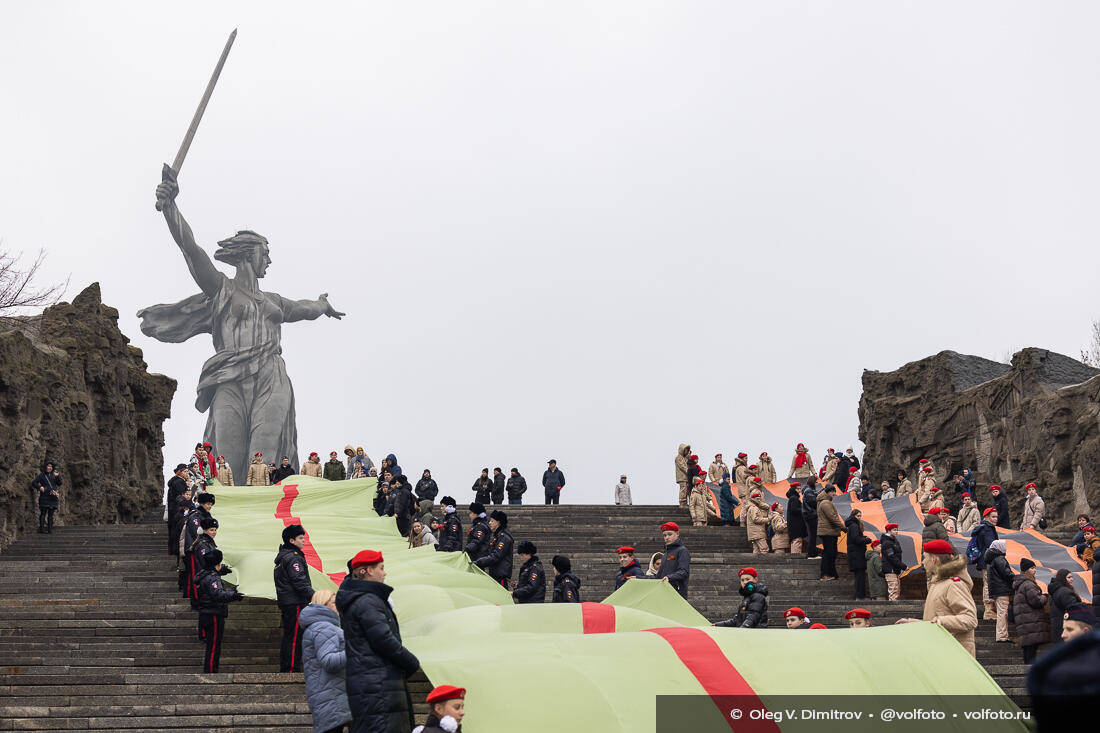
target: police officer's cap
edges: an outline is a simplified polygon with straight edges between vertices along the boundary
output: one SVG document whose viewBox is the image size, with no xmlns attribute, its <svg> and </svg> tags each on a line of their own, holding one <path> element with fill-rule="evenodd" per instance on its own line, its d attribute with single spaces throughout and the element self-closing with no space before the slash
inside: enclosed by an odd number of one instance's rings
<svg viewBox="0 0 1100 733">
<path fill-rule="evenodd" d="M 307 534 L 301 525 L 293 524 L 284 528 L 282 532 L 282 539 L 285 544 L 298 537 Z"/>
<path fill-rule="evenodd" d="M 477 515 L 484 514 L 485 508 L 480 502 L 474 502 L 469 505 L 469 511 Z"/>
<path fill-rule="evenodd" d="M 215 496 L 209 493 L 203 492 L 198 495 L 197 500 L 198 505 L 208 504 L 215 504 Z"/>
<path fill-rule="evenodd" d="M 219 527 L 219 523 L 217 519 L 211 516 L 209 517 L 203 517 L 201 520 L 200 525 L 203 530 Z"/>
<path fill-rule="evenodd" d="M 457 505 L 456 501 L 453 497 L 449 496 L 444 496 L 440 501 L 441 506 L 449 506 L 456 507 Z"/>
<path fill-rule="evenodd" d="M 537 548 L 530 540 L 524 540 L 519 543 L 516 550 L 521 554 L 528 554 L 533 555 L 537 554 Z"/>
<path fill-rule="evenodd" d="M 490 518 L 496 520 L 502 525 L 507 525 L 508 521 L 508 517 L 506 513 L 500 510 L 493 510 L 491 514 L 490 513 Z"/>
<path fill-rule="evenodd" d="M 208 567 L 212 568 L 223 562 L 223 554 L 219 549 L 214 549 L 205 558 Z"/>
</svg>

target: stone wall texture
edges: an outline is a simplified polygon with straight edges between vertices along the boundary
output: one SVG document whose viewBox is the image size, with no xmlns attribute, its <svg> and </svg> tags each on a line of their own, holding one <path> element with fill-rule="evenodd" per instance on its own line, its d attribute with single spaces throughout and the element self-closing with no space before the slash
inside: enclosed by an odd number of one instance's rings
<svg viewBox="0 0 1100 733">
<path fill-rule="evenodd" d="M 61 505 L 54 522 L 58 524 L 96 524 L 134 521 L 161 502 L 164 480 L 162 423 L 169 415 L 176 382 L 166 376 L 149 373 L 141 352 L 118 330 L 118 311 L 102 304 L 99 283 L 93 283 L 69 303 L 59 303 L 38 316 L 0 323 L 0 549 L 23 532 L 37 528 L 37 499 L 29 487 L 46 458 L 56 461 L 62 474 Z"/>
<path fill-rule="evenodd" d="M 984 507 L 990 503 L 987 486 L 998 483 L 1007 490 L 1014 526 L 1021 520 L 1025 484 L 1034 480 L 1046 502 L 1048 518 L 1054 526 L 1072 522 L 1077 513 L 1089 513 L 1100 505 L 1100 371 L 1069 357 L 1038 348 L 1027 348 L 1015 354 L 1010 365 L 945 351 L 889 372 L 865 371 L 859 410 L 859 437 L 865 444 L 864 475 L 878 481 L 904 469 L 914 481 L 918 459 L 928 457 L 935 463 L 937 484 L 950 490 L 953 475 L 966 466 L 975 471 L 978 484 L 977 502 Z"/>
</svg>

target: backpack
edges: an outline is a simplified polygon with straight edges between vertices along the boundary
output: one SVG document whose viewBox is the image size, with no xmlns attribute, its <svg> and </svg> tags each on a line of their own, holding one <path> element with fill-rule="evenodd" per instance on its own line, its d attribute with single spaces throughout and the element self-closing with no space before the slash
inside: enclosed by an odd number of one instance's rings
<svg viewBox="0 0 1100 733">
<path fill-rule="evenodd" d="M 965 555 L 968 563 L 976 563 L 981 555 L 981 551 L 978 542 L 976 531 L 972 536 L 968 543 L 965 551 Z"/>
</svg>

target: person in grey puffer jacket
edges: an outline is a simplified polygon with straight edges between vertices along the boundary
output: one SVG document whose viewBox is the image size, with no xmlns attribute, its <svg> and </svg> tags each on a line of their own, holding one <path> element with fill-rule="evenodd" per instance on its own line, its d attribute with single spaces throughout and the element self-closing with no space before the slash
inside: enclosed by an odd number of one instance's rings
<svg viewBox="0 0 1100 733">
<path fill-rule="evenodd" d="M 346 654 L 344 643 L 344 634 L 336 608 L 334 592 L 321 589 L 315 593 L 312 602 L 301 611 L 299 621 L 304 630 L 302 643 L 304 676 L 308 702 L 313 719 L 314 732 L 323 733 L 349 725 L 352 719 L 346 692 L 345 678 Z"/>
</svg>

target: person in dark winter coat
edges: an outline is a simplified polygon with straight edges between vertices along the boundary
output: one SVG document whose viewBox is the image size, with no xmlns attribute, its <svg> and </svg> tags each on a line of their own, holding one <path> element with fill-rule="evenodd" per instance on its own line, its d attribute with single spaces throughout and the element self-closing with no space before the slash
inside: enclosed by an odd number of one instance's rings
<svg viewBox="0 0 1100 733">
<path fill-rule="evenodd" d="M 620 567 L 615 578 L 615 590 L 619 589 L 631 578 L 645 578 L 645 571 L 638 563 L 635 559 L 635 548 L 628 546 L 623 546 L 616 549 Z"/>
<path fill-rule="evenodd" d="M 391 453 L 386 456 L 386 470 L 390 471 L 395 477 L 400 475 L 404 472 L 399 464 L 395 454 Z"/>
<path fill-rule="evenodd" d="M 787 532 L 790 542 L 790 550 L 792 554 L 804 552 L 804 543 L 807 536 L 807 530 L 803 512 L 803 507 L 800 492 L 800 482 L 792 481 L 786 495 L 788 501 L 785 511 L 787 527 Z"/>
<path fill-rule="evenodd" d="M 660 527 L 665 544 L 665 552 L 656 578 L 669 583 L 686 600 L 690 575 L 690 553 L 680 540 L 678 524 L 671 522 L 666 522 Z"/>
<path fill-rule="evenodd" d="M 1007 497 L 1002 489 L 999 485 L 994 485 L 989 488 L 992 497 L 993 507 L 997 513 L 997 517 L 996 526 L 1007 529 L 1011 529 L 1011 519 Z"/>
<path fill-rule="evenodd" d="M 425 724 L 414 729 L 412 733 L 461 733 L 461 722 L 465 716 L 464 703 L 466 689 L 448 685 L 436 686 L 428 695 L 426 701 L 429 706 L 429 712 Z"/>
<path fill-rule="evenodd" d="M 475 495 L 474 502 L 481 504 L 489 504 L 491 501 L 491 495 L 493 487 L 493 481 L 489 476 L 489 472 L 488 468 L 483 468 L 481 474 L 474 482 L 472 486 L 472 490 Z"/>
<path fill-rule="evenodd" d="M 41 472 L 31 484 L 36 493 L 40 513 L 39 520 L 39 533 L 52 533 L 54 515 L 59 507 L 59 492 L 62 482 L 61 476 L 52 460 L 46 460 L 41 467 Z"/>
<path fill-rule="evenodd" d="M 522 497 L 527 489 L 527 484 L 525 479 L 520 473 L 517 468 L 513 467 L 507 480 L 506 485 L 506 492 L 509 504 L 518 505 L 522 505 Z"/>
<path fill-rule="evenodd" d="M 471 562 L 475 562 L 488 552 L 492 536 L 492 532 L 485 511 L 484 507 L 481 503 L 475 502 L 470 504 L 468 510 L 472 525 L 467 534 L 464 550 L 469 557 Z"/>
<path fill-rule="evenodd" d="M 513 565 L 513 550 L 514 540 L 508 528 L 508 518 L 505 512 L 495 509 L 491 514 L 489 520 L 489 528 L 493 533 L 487 549 L 473 564 L 485 570 L 488 575 L 505 588 L 509 587 Z"/>
<path fill-rule="evenodd" d="M 816 479 L 811 475 L 802 486 L 802 512 L 807 534 L 806 541 L 807 558 L 816 558 L 820 556 L 817 546 L 818 527 Z"/>
<path fill-rule="evenodd" d="M 563 473 L 557 467 L 556 460 L 552 459 L 548 463 L 548 467 L 543 476 L 542 480 L 542 484 L 544 488 L 545 505 L 559 504 L 560 494 L 565 485 L 565 478 Z"/>
<path fill-rule="evenodd" d="M 495 467 L 493 470 L 493 487 L 491 493 L 492 503 L 496 505 L 504 504 L 506 478 L 501 467 Z"/>
<path fill-rule="evenodd" d="M 872 540 L 865 535 L 860 510 L 853 510 L 845 522 L 845 527 L 847 542 L 847 555 L 849 568 L 853 575 L 854 583 L 854 599 L 860 599 L 868 598 L 866 551 Z"/>
<path fill-rule="evenodd" d="M 303 549 L 306 541 L 306 534 L 302 525 L 288 525 L 282 532 L 282 543 L 276 555 L 273 575 L 278 605 L 282 616 L 282 636 L 280 652 L 280 672 L 301 672 L 301 647 L 302 631 L 299 620 L 299 615 L 303 607 L 310 603 L 314 594 Z"/>
<path fill-rule="evenodd" d="M 215 549 L 205 557 L 205 564 L 196 577 L 197 600 L 200 634 L 206 644 L 202 672 L 211 674 L 218 673 L 221 647 L 223 641 L 225 621 L 228 614 L 228 603 L 242 600 L 244 595 L 226 586 L 220 577 L 229 571 L 223 567 L 222 554 L 219 550 Z"/>
<path fill-rule="evenodd" d="M 167 482 L 167 490 L 165 502 L 167 514 L 169 554 L 179 555 L 179 530 L 182 524 L 182 519 L 179 515 L 179 507 L 177 500 L 185 491 L 189 491 L 188 474 L 187 465 L 181 463 L 176 466 L 174 474 Z"/>
<path fill-rule="evenodd" d="M 1050 642 L 1050 632 L 1049 617 L 1045 608 L 1049 596 L 1042 592 L 1035 580 L 1035 563 L 1029 558 L 1023 558 L 1020 563 L 1021 573 L 1013 579 L 1013 599 L 1012 604 L 1014 619 L 1025 664 L 1029 664 L 1035 659 L 1039 645 Z"/>
<path fill-rule="evenodd" d="M 884 579 L 887 587 L 887 600 L 898 600 L 900 596 L 900 578 L 907 568 L 904 558 L 902 546 L 897 538 L 899 527 L 898 523 L 887 523 L 884 531 L 880 536 Z"/>
<path fill-rule="evenodd" d="M 435 500 L 439 492 L 438 484 L 432 477 L 429 469 L 424 469 L 422 477 L 417 483 L 415 487 L 415 495 L 418 502 L 418 510 L 420 515 L 430 514 Z"/>
<path fill-rule="evenodd" d="M 985 555 L 994 540 L 998 539 L 996 526 L 998 518 L 995 508 L 989 507 L 983 511 L 981 522 L 971 533 L 971 537 L 975 539 L 978 555 L 975 565 L 978 570 L 982 572 L 983 580 L 983 601 L 984 607 L 983 620 L 996 619 L 995 603 L 988 593 L 989 588 L 988 571 L 985 559 Z"/>
<path fill-rule="evenodd" d="M 455 552 L 463 550 L 462 537 L 462 526 L 456 510 L 456 500 L 452 497 L 446 496 L 440 501 L 444 515 L 444 520 L 438 531 L 439 542 L 436 546 L 436 551 Z"/>
<path fill-rule="evenodd" d="M 393 497 L 393 511 L 399 533 L 404 537 L 408 536 L 412 520 L 417 514 L 417 504 L 406 477 L 402 475 L 396 478 L 392 493 Z"/>
<path fill-rule="evenodd" d="M 218 529 L 218 520 L 211 516 L 206 516 L 201 521 L 201 532 L 191 546 L 187 549 L 195 570 L 191 580 L 193 591 L 191 598 L 191 606 L 193 610 L 198 610 L 198 575 L 207 567 L 208 559 L 217 549 L 215 539 Z M 199 634 L 200 638 L 204 638 L 204 630 L 200 627 Z M 222 576 L 230 571 L 226 569 Z"/>
<path fill-rule="evenodd" d="M 281 460 L 281 465 L 272 472 L 271 477 L 271 485 L 277 484 L 290 477 L 296 474 L 296 469 L 291 465 L 287 456 L 283 456 Z"/>
<path fill-rule="evenodd" d="M 193 579 L 202 568 L 191 551 L 203 531 L 202 527 L 203 521 L 212 518 L 211 511 L 215 503 L 214 495 L 207 493 L 200 493 L 196 500 L 198 507 L 187 515 L 183 532 L 183 539 L 184 561 L 187 580 L 185 597 L 190 599 L 194 609 L 196 600 L 196 590 Z"/>
<path fill-rule="evenodd" d="M 535 603 L 544 603 L 546 592 L 546 579 L 544 570 L 537 554 L 537 547 L 532 543 L 526 540 L 519 543 L 517 550 L 524 562 L 519 571 L 516 583 L 512 592 L 513 598 L 516 604 Z"/>
<path fill-rule="evenodd" d="M 1038 722 L 1038 733 L 1059 733 L 1077 728 L 1073 723 L 1094 720 L 1096 713 L 1096 701 L 1100 688 L 1100 630 L 1093 629 L 1042 655 L 1028 670 L 1027 691 L 1033 707 L 1032 715 Z M 1074 615 L 1085 616 L 1084 609 L 1075 606 Z"/>
<path fill-rule="evenodd" d="M 1010 642 L 1008 630 L 1008 611 L 1013 592 L 1014 573 L 1006 558 L 1006 541 L 997 539 L 992 542 L 982 558 L 985 565 L 984 578 L 988 585 L 987 594 L 993 604 L 996 621 L 995 642 Z"/>
<path fill-rule="evenodd" d="M 303 670 L 308 703 L 313 719 L 315 733 L 324 733 L 341 728 L 350 723 L 352 719 L 346 691 L 345 674 L 347 662 L 344 635 L 336 605 L 336 596 L 331 590 L 320 590 L 315 593 L 311 603 L 304 608 L 299 617 L 303 632 Z"/>
<path fill-rule="evenodd" d="M 551 559 L 555 572 L 552 603 L 581 603 L 581 597 L 579 591 L 581 580 L 571 572 L 571 561 L 565 556 L 556 555 Z"/>
<path fill-rule="evenodd" d="M 338 455 L 336 451 L 331 451 L 329 460 L 324 464 L 322 476 L 325 479 L 331 481 L 341 481 L 346 479 L 346 470 L 343 462 L 339 460 Z"/>
<path fill-rule="evenodd" d="M 881 553 L 881 539 L 872 540 L 866 553 L 868 591 L 872 600 L 886 600 L 888 593 L 885 577 L 883 559 Z"/>
<path fill-rule="evenodd" d="M 1050 608 L 1051 638 L 1054 646 L 1063 643 L 1062 636 L 1064 615 L 1070 606 L 1081 603 L 1081 599 L 1073 586 L 1073 578 L 1067 569 L 1060 569 L 1048 585 L 1047 592 L 1050 599 Z"/>
<path fill-rule="evenodd" d="M 389 601 L 393 588 L 385 583 L 384 561 L 380 552 L 365 550 L 356 555 L 350 562 L 351 573 L 344 579 L 337 594 L 336 603 L 345 637 L 347 664 L 345 676 L 349 706 L 353 717 L 352 732 L 357 733 L 410 733 L 413 723 L 413 707 L 406 680 L 421 667 L 418 658 L 403 646 L 398 621 Z"/>
<path fill-rule="evenodd" d="M 719 503 L 721 515 L 721 524 L 724 526 L 735 526 L 739 523 L 735 517 L 735 508 L 740 505 L 740 501 L 734 493 L 732 487 L 730 480 L 730 475 L 728 471 L 724 471 L 719 482 Z"/>
<path fill-rule="evenodd" d="M 739 593 L 743 599 L 736 614 L 733 618 L 713 624 L 719 627 L 761 628 L 767 627 L 768 588 L 758 581 L 756 569 L 750 567 L 742 569 L 738 574 L 740 584 Z"/>
</svg>

